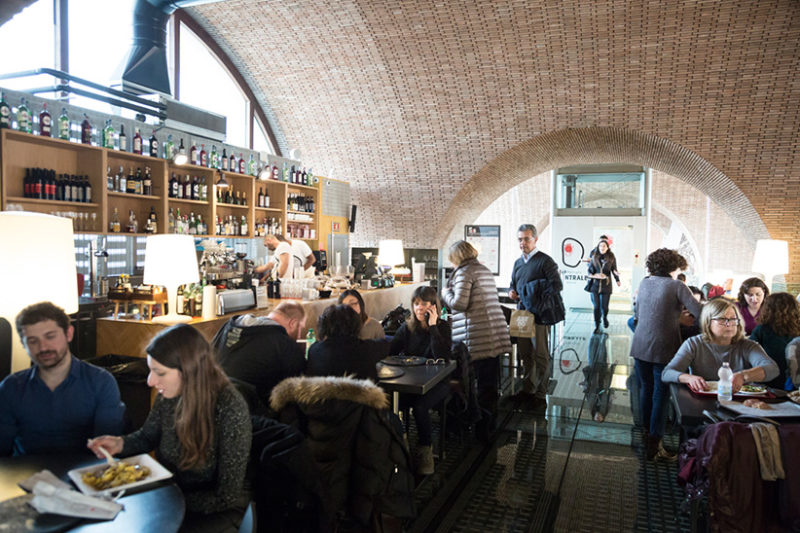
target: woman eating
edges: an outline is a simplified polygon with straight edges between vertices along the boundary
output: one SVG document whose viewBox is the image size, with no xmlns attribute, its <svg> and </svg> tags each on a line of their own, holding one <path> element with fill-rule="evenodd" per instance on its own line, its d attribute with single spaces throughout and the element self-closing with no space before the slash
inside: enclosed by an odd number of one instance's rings
<svg viewBox="0 0 800 533">
<path fill-rule="evenodd" d="M 769 294 L 762 306 L 759 319 L 760 323 L 753 329 L 750 339 L 760 344 L 768 356 L 775 361 L 779 369 L 779 376 L 767 384 L 772 387 L 783 390 L 792 390 L 794 387 L 791 379 L 787 378 L 787 367 L 786 348 L 795 337 L 800 337 L 800 305 L 791 294 L 784 292 Z"/>
<path fill-rule="evenodd" d="M 452 319 L 452 336 L 454 342 L 464 342 L 470 353 L 472 366 L 476 374 L 478 404 L 490 414 L 481 419 L 476 428 L 477 434 L 485 439 L 494 429 L 494 420 L 497 409 L 499 366 L 499 355 L 512 351 L 508 327 L 499 301 L 497 289 L 492 272 L 477 260 L 478 252 L 468 241 L 459 240 L 450 247 L 449 259 L 455 268 L 445 289 L 442 293 L 442 299 L 453 312 Z"/>
<path fill-rule="evenodd" d="M 392 340 L 389 352 L 393 355 L 421 356 L 430 359 L 449 359 L 451 355 L 451 330 L 449 324 L 438 319 L 441 306 L 435 288 L 427 286 L 420 286 L 413 292 L 411 301 L 412 309 L 411 316 L 398 330 Z M 425 395 L 406 394 L 401 396 L 401 404 L 404 408 L 412 407 L 418 435 L 417 450 L 418 474 L 427 475 L 434 473 L 434 465 L 432 447 L 432 425 L 429 410 L 443 401 L 449 393 L 449 384 L 446 380 L 437 384 Z"/>
<path fill-rule="evenodd" d="M 601 333 L 600 322 L 602 317 L 604 327 L 609 328 L 608 314 L 610 297 L 613 291 L 611 276 L 615 279 L 617 286 L 621 285 L 614 255 L 607 240 L 601 239 L 596 247 L 596 251 L 592 256 L 588 268 L 588 276 L 591 280 L 591 284 L 587 286 L 590 293 L 594 311 L 595 328 L 594 333 Z"/>
<path fill-rule="evenodd" d="M 99 458 L 105 457 L 98 448 L 102 447 L 112 454 L 125 457 L 155 451 L 155 459 L 173 473 L 186 499 L 186 511 L 182 531 L 236 532 L 249 499 L 244 483 L 251 442 L 251 424 L 247 404 L 214 361 L 209 344 L 195 328 L 183 324 L 171 327 L 158 334 L 146 348 L 149 373 L 147 383 L 159 392 L 142 429 L 124 436 L 101 436 L 89 441 L 88 446 Z"/>
<path fill-rule="evenodd" d="M 743 321 L 735 303 L 722 298 L 710 300 L 703 308 L 700 318 L 701 334 L 687 339 L 678 350 L 674 357 L 667 365 L 662 375 L 662 381 L 687 384 L 692 391 L 699 392 L 708 390 L 707 381 L 717 381 L 717 374 L 723 362 L 728 362 L 733 374 L 732 386 L 735 394 L 743 385 L 750 382 L 767 382 L 778 377 L 778 366 L 764 351 L 758 343 L 745 338 Z"/>
<path fill-rule="evenodd" d="M 338 303 L 349 306 L 359 315 L 362 322 L 362 325 L 359 337 L 364 340 L 382 340 L 386 337 L 382 324 L 375 319 L 368 316 L 363 299 L 359 292 L 353 288 L 342 292 L 338 299 Z"/>
<path fill-rule="evenodd" d="M 746 335 L 750 335 L 757 324 L 757 320 L 760 314 L 762 305 L 764 301 L 769 294 L 769 290 L 766 284 L 759 278 L 753 277 L 745 280 L 740 287 L 737 299 L 738 304 L 738 308 L 744 321 L 744 330 Z"/>
</svg>

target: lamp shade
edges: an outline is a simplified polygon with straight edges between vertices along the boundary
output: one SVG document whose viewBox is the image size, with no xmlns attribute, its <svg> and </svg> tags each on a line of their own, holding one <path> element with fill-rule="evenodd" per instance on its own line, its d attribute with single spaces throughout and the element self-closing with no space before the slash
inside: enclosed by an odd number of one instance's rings
<svg viewBox="0 0 800 533">
<path fill-rule="evenodd" d="M 789 273 L 789 265 L 788 242 L 783 240 L 759 239 L 757 242 L 753 261 L 752 270 L 765 275 L 765 282 L 769 284 L 774 276 Z"/>
<path fill-rule="evenodd" d="M 0 316 L 6 319 L 13 326 L 16 315 L 28 305 L 42 301 L 48 301 L 64 309 L 67 314 L 78 312 L 78 296 L 73 227 L 70 219 L 38 213 L 15 211 L 11 212 L 0 212 L 0 248 L 2 252 L 0 263 L 0 277 L 5 283 L 0 303 Z M 15 331 L 12 331 L 12 370 L 21 369 L 29 362 Z"/>
<path fill-rule="evenodd" d="M 143 283 L 151 285 L 176 286 L 188 283 L 195 283 L 199 281 L 198 266 L 194 243 L 194 238 L 188 235 L 170 234 L 147 236 L 146 245 Z"/>
<path fill-rule="evenodd" d="M 402 241 L 397 239 L 388 239 L 379 241 L 378 265 L 388 265 L 392 266 L 404 264 L 405 262 Z"/>
</svg>

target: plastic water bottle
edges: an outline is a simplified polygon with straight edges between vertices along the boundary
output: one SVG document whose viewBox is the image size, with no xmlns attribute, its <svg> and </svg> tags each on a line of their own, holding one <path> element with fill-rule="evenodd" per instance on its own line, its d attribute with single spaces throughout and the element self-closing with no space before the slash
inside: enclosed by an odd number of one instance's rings
<svg viewBox="0 0 800 533">
<path fill-rule="evenodd" d="M 316 338 L 315 333 L 313 328 L 309 328 L 308 332 L 306 336 L 306 350 L 305 357 L 308 361 L 308 355 L 310 347 L 316 342 Z"/>
<path fill-rule="evenodd" d="M 724 400 L 728 401 L 732 400 L 732 379 L 733 375 L 728 362 L 723 362 L 722 367 L 719 369 L 718 374 L 719 380 L 717 389 L 718 393 L 718 400 Z"/>
</svg>

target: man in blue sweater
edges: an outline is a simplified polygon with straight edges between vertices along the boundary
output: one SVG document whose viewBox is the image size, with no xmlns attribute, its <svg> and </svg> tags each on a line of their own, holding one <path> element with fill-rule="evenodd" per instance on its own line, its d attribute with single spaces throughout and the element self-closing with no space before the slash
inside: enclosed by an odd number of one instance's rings
<svg viewBox="0 0 800 533">
<path fill-rule="evenodd" d="M 526 306 L 520 299 L 524 286 L 532 281 L 543 279 L 548 281 L 552 290 L 559 292 L 564 288 L 555 261 L 548 255 L 536 248 L 538 234 L 534 224 L 523 224 L 518 229 L 518 242 L 523 255 L 516 260 L 512 272 L 509 297 L 518 303 L 518 308 L 533 311 L 537 306 Z M 549 382 L 551 361 L 548 340 L 548 326 L 537 323 L 535 327 L 535 339 L 517 338 L 518 353 L 523 366 L 523 381 L 522 396 L 534 396 L 534 406 L 546 406 L 546 395 Z"/>
</svg>

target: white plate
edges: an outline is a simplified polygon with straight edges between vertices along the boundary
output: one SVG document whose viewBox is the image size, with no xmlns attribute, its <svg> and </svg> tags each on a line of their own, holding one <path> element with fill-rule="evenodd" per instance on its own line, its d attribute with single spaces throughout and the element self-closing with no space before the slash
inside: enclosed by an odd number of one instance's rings
<svg viewBox="0 0 800 533">
<path fill-rule="evenodd" d="M 700 391 L 700 394 L 711 395 L 717 395 L 717 391 L 718 381 L 706 381 L 709 390 L 704 391 Z M 756 392 L 751 392 L 739 391 L 734 394 L 734 396 L 763 396 L 767 395 L 767 391 L 765 387 L 763 390 Z"/>
<path fill-rule="evenodd" d="M 97 490 L 84 483 L 81 476 L 86 472 L 101 472 L 109 466 L 106 462 L 92 466 L 70 470 L 68 473 L 69 478 L 73 481 L 80 491 L 90 496 L 99 495 L 104 495 L 143 486 L 163 480 L 171 478 L 173 474 L 154 459 L 147 454 L 142 454 L 122 459 L 125 463 L 133 465 L 140 465 L 146 467 L 150 470 L 150 474 L 145 478 L 136 482 L 126 484 L 103 490 Z"/>
</svg>

